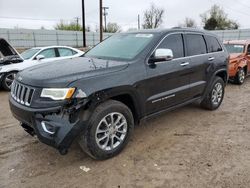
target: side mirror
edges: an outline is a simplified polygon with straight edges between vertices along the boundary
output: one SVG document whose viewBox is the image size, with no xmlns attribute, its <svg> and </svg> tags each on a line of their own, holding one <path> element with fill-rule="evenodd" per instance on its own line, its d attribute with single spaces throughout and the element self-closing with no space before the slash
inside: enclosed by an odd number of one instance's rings
<svg viewBox="0 0 250 188">
<path fill-rule="evenodd" d="M 45 56 L 43 55 L 38 55 L 37 57 L 36 55 L 36 60 L 41 61 L 39 60 L 45 59 Z"/>
<path fill-rule="evenodd" d="M 170 49 L 157 49 L 154 54 L 154 56 L 150 58 L 150 63 L 153 63 L 165 61 L 170 61 L 174 58 L 173 53 L 174 52 Z"/>
</svg>

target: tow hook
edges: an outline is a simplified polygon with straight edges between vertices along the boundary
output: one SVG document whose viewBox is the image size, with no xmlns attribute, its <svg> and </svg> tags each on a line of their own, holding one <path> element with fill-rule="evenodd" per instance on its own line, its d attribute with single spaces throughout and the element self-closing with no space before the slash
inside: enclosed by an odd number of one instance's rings
<svg viewBox="0 0 250 188">
<path fill-rule="evenodd" d="M 62 149 L 59 149 L 59 153 L 62 155 L 66 155 L 68 153 L 68 149 L 64 148 L 60 148 Z"/>
<path fill-rule="evenodd" d="M 32 136 L 36 135 L 36 134 L 33 128 L 23 123 L 20 123 L 21 125 L 27 133 L 28 133 Z"/>
</svg>

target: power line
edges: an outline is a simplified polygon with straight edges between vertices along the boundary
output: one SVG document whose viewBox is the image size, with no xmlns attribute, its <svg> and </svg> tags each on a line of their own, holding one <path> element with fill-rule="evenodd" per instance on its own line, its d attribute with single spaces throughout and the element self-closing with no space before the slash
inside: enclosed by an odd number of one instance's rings
<svg viewBox="0 0 250 188">
<path fill-rule="evenodd" d="M 47 21 L 58 21 L 63 20 L 61 19 L 54 19 L 40 18 L 36 18 L 22 17 L 11 17 L 1 16 L 0 19 L 10 19 L 25 20 L 32 20 Z M 72 19 L 62 19 L 64 20 L 70 20 Z"/>
<path fill-rule="evenodd" d="M 108 11 L 109 7 L 103 7 L 102 6 L 103 10 L 104 21 L 105 27 L 104 26 L 105 30 L 104 28 L 105 32 L 107 31 L 107 22 L 106 18 L 108 14 L 107 9 Z"/>
<path fill-rule="evenodd" d="M 236 1 L 243 6 L 247 8 L 250 8 L 250 6 L 246 4 L 241 2 L 242 1 L 236 0 L 234 1 Z"/>
<path fill-rule="evenodd" d="M 246 16 L 250 16 L 250 14 L 240 11 L 236 10 L 237 9 L 232 9 L 232 8 L 221 4 L 212 0 L 208 0 L 213 3 L 218 4 L 222 7 L 226 8 L 227 9 L 235 12 Z"/>
</svg>

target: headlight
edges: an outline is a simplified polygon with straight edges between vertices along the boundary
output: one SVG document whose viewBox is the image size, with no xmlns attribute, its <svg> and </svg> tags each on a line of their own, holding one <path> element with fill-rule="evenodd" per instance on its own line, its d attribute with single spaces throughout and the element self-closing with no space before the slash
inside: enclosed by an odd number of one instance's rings
<svg viewBox="0 0 250 188">
<path fill-rule="evenodd" d="M 73 95 L 75 91 L 75 88 L 44 88 L 41 93 L 41 97 L 46 98 L 50 98 L 54 100 L 59 100 L 70 99 Z"/>
</svg>

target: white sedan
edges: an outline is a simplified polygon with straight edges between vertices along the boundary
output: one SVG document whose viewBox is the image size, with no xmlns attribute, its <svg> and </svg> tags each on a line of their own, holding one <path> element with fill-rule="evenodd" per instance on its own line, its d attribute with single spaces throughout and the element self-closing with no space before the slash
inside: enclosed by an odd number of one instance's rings
<svg viewBox="0 0 250 188">
<path fill-rule="evenodd" d="M 0 85 L 2 85 L 4 89 L 9 90 L 10 90 L 11 86 L 16 74 L 20 71 L 33 66 L 38 65 L 42 63 L 46 63 L 58 60 L 73 58 L 83 56 L 84 52 L 74 48 L 63 46 L 51 46 L 47 47 L 38 47 L 27 50 L 20 54 L 21 58 L 25 61 L 18 63 L 14 63 L 5 65 L 0 67 L 0 77 L 2 77 Z"/>
</svg>

